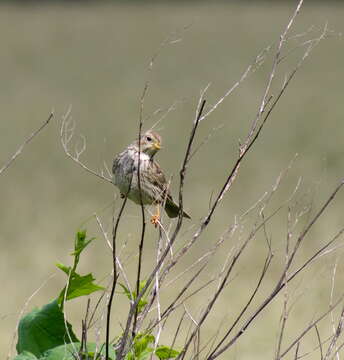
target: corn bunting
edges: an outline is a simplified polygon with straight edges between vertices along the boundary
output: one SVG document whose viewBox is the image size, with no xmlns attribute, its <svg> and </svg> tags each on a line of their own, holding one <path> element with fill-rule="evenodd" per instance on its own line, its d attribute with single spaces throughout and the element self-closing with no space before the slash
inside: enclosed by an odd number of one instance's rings
<svg viewBox="0 0 344 360">
<path fill-rule="evenodd" d="M 141 136 L 140 145 L 141 150 L 140 159 L 140 169 L 141 197 L 138 182 L 138 176 L 137 172 L 139 157 L 139 143 L 137 139 L 114 159 L 112 171 L 113 173 L 113 182 L 119 189 L 122 197 L 126 196 L 137 204 L 141 204 L 142 197 L 142 205 L 151 205 L 153 204 L 157 206 L 157 213 L 153 215 L 151 220 L 152 224 L 157 225 L 160 218 L 160 213 L 159 204 L 164 204 L 167 215 L 171 218 L 177 217 L 179 212 L 179 206 L 173 200 L 165 177 L 158 163 L 154 160 L 154 156 L 161 147 L 161 137 L 155 131 L 148 131 Z M 183 216 L 187 218 L 191 217 L 183 210 Z"/>
</svg>

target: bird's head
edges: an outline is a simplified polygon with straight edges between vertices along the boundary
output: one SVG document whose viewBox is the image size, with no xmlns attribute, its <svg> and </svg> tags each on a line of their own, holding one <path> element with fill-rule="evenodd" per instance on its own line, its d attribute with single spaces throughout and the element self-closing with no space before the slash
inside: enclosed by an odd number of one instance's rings
<svg viewBox="0 0 344 360">
<path fill-rule="evenodd" d="M 153 157 L 161 148 L 161 138 L 159 134 L 153 131 L 149 130 L 141 136 L 141 140 L 140 142 L 141 148 L 141 152 L 146 154 L 150 157 Z"/>
</svg>

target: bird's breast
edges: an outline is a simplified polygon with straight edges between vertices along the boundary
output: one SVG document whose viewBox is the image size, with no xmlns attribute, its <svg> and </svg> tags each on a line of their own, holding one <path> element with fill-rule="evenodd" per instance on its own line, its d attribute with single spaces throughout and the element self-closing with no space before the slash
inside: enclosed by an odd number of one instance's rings
<svg viewBox="0 0 344 360">
<path fill-rule="evenodd" d="M 122 153 L 118 156 L 114 163 L 113 172 L 114 177 L 113 180 L 114 184 L 119 188 L 122 194 L 126 194 L 130 186 L 130 191 L 128 195 L 129 198 L 136 202 L 138 201 L 138 176 L 137 171 L 139 162 L 139 158 L 138 153 L 130 150 Z M 151 165 L 149 156 L 147 154 L 141 153 L 140 168 L 140 173 L 144 178 L 144 173 L 148 172 Z M 151 203 L 151 196 L 146 199 L 142 199 L 144 203 Z M 144 198 L 145 198 L 144 190 L 143 192 Z"/>
</svg>

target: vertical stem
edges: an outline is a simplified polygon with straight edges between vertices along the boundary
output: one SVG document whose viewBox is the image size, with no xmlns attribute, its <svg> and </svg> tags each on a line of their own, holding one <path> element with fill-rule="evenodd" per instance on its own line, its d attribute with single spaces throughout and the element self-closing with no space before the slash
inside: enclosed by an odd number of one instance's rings
<svg viewBox="0 0 344 360">
<path fill-rule="evenodd" d="M 139 153 L 137 173 L 138 181 L 139 194 L 140 198 L 141 212 L 142 224 L 141 237 L 139 245 L 139 255 L 137 272 L 136 287 L 136 298 L 139 294 L 140 290 L 140 285 L 142 262 L 143 248 L 145 233 L 146 223 L 145 218 L 144 207 L 142 199 L 141 173 L 141 137 L 142 133 L 143 117 L 142 118 L 144 100 L 148 86 L 146 83 L 141 99 L 140 115 L 139 126 Z M 132 334 L 133 339 L 136 335 L 136 331 L 138 312 L 138 307 L 139 303 L 138 302 L 135 309 L 135 313 L 133 321 Z"/>
<path fill-rule="evenodd" d="M 111 312 L 112 304 L 118 277 L 117 273 L 116 252 L 116 242 L 117 232 L 119 224 L 121 218 L 127 201 L 129 192 L 131 187 L 133 175 L 130 180 L 129 187 L 121 206 L 119 213 L 115 223 L 113 217 L 113 227 L 112 246 L 112 250 L 113 272 L 113 280 L 110 294 L 109 299 L 107 306 L 106 329 L 106 355 L 105 360 L 109 360 L 109 350 L 110 328 Z"/>
</svg>

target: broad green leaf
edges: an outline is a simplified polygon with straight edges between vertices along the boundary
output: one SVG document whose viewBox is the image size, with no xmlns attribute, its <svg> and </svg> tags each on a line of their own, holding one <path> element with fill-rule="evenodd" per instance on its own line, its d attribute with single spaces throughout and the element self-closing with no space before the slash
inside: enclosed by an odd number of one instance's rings
<svg viewBox="0 0 344 360">
<path fill-rule="evenodd" d="M 17 351 L 19 355 L 25 351 L 30 352 L 38 357 L 39 357 L 47 350 L 68 342 L 73 341 L 78 341 L 77 338 L 73 332 L 71 325 L 67 322 L 68 331 L 70 338 L 67 334 L 63 313 L 60 308 L 56 299 L 54 301 L 44 306 L 40 309 L 34 309 L 20 320 L 18 331 L 18 336 Z"/>
<path fill-rule="evenodd" d="M 80 352 L 80 342 L 65 344 L 49 350 L 45 352 L 43 358 L 38 360 L 73 360 L 77 359 L 76 354 L 84 355 L 85 360 L 87 358 L 86 355 L 88 355 L 89 359 L 101 359 L 100 356 L 95 356 L 96 350 L 104 356 L 106 352 L 105 349 L 105 345 L 97 347 L 95 343 L 87 343 L 86 350 L 87 348 L 87 353 Z M 109 349 L 109 360 L 115 360 L 116 358 L 115 352 L 111 346 Z"/>
<path fill-rule="evenodd" d="M 91 273 L 86 275 L 82 276 L 74 272 L 70 277 L 66 297 L 65 295 L 66 287 L 62 290 L 59 296 L 58 301 L 59 305 L 61 305 L 65 297 L 67 301 L 68 300 L 82 296 L 88 295 L 92 293 L 100 290 L 104 290 L 104 288 L 93 283 L 95 279 Z"/>
<path fill-rule="evenodd" d="M 178 356 L 180 352 L 166 346 L 160 346 L 156 349 L 155 354 L 161 360 L 170 359 L 174 358 Z"/>
<path fill-rule="evenodd" d="M 35 355 L 30 352 L 26 351 L 23 352 L 15 357 L 13 360 L 38 360 L 38 359 Z"/>
</svg>

